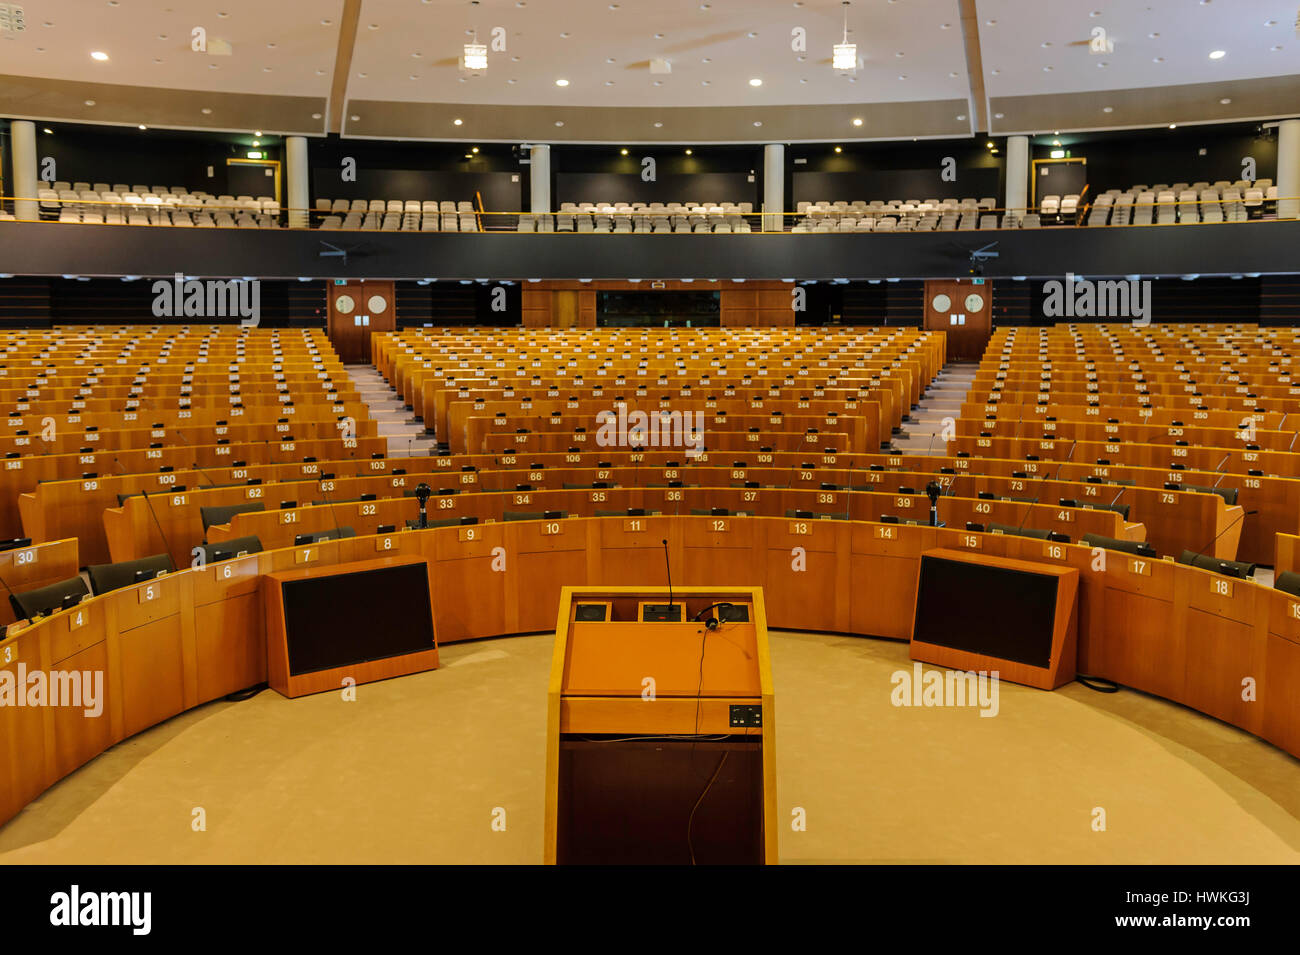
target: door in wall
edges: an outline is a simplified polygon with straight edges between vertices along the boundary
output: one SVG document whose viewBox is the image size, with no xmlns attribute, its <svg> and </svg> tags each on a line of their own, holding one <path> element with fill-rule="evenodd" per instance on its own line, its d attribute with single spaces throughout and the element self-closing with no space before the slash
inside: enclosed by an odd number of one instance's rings
<svg viewBox="0 0 1300 955">
<path fill-rule="evenodd" d="M 331 342 L 343 361 L 348 364 L 369 363 L 371 359 L 370 341 L 372 333 L 395 330 L 394 282 L 386 280 L 346 280 L 341 285 L 337 279 L 330 287 L 328 328 Z"/>
<path fill-rule="evenodd" d="M 966 279 L 961 280 L 926 280 L 925 285 L 924 318 L 923 325 L 926 330 L 944 330 L 947 334 L 947 360 L 979 361 L 991 337 L 992 286 L 986 281 Z"/>
</svg>

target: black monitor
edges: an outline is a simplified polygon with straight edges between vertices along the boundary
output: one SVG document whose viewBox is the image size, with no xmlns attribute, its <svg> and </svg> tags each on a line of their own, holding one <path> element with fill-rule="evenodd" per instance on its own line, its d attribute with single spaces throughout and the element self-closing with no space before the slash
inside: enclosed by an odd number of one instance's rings
<svg viewBox="0 0 1300 955">
<path fill-rule="evenodd" d="M 1049 667 L 1054 627 L 1059 579 L 1056 575 L 1041 574 L 931 556 L 923 554 L 920 569 L 913 640 L 1043 668 Z"/>
<path fill-rule="evenodd" d="M 433 649 L 435 644 L 427 567 L 422 563 L 412 563 L 370 570 L 287 581 L 282 586 L 290 675 L 302 674 Z"/>
</svg>

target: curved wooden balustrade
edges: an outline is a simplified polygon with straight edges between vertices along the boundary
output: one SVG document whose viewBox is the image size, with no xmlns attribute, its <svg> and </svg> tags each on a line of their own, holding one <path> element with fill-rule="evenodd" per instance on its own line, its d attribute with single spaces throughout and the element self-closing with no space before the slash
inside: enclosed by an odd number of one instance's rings
<svg viewBox="0 0 1300 955">
<path fill-rule="evenodd" d="M 1148 561 L 1076 545 L 920 526 L 764 517 L 653 516 L 567 519 L 438 528 L 284 548 L 174 574 L 97 597 L 0 640 L 0 666 L 104 672 L 104 715 L 89 719 L 78 709 L 0 706 L 0 821 L 6 820 L 54 782 L 118 741 L 188 709 L 266 680 L 265 636 L 258 582 L 264 573 L 308 565 L 366 560 L 382 554 L 422 554 L 434 563 L 436 627 L 442 642 L 551 630 L 562 585 L 647 584 L 663 580 L 662 539 L 668 539 L 675 584 L 764 586 L 769 622 L 775 628 L 909 638 L 920 553 L 933 547 L 976 548 L 995 555 L 1074 566 L 1080 571 L 1079 670 L 1176 701 L 1256 734 L 1295 756 L 1300 753 L 1300 601 L 1285 593 L 1167 561 Z M 892 688 L 863 686 L 863 691 L 886 693 Z"/>
</svg>

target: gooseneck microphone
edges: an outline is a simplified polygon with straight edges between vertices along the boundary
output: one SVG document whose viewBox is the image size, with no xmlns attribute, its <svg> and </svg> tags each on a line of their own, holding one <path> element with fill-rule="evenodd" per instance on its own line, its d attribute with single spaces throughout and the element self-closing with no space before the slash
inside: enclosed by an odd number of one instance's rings
<svg viewBox="0 0 1300 955">
<path fill-rule="evenodd" d="M 664 550 L 667 579 L 669 594 L 669 607 L 668 614 L 670 618 L 673 616 L 673 594 L 671 578 L 671 566 L 669 556 L 668 543 L 667 539 L 662 539 L 662 545 Z"/>
<path fill-rule="evenodd" d="M 419 507 L 419 529 L 427 529 L 428 523 L 426 505 L 432 491 L 429 485 L 422 481 L 415 489 L 415 494 Z"/>
</svg>

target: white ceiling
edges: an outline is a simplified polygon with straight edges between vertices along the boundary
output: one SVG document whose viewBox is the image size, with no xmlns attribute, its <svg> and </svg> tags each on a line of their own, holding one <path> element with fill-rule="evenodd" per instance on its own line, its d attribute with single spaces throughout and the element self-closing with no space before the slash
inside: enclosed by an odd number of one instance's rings
<svg viewBox="0 0 1300 955">
<path fill-rule="evenodd" d="M 1296 36 L 1297 0 L 1119 0 L 978 0 L 979 24 L 986 88 L 990 97 L 998 97 L 1171 86 L 1300 74 L 1300 40 Z M 1092 29 L 1101 27 L 1115 46 L 1112 53 L 1093 54 L 1086 45 L 1070 45 L 1090 38 Z M 1227 55 L 1214 61 L 1208 56 L 1217 49 Z"/>
<path fill-rule="evenodd" d="M 1036 121 L 1055 95 L 1146 89 L 1152 103 L 1191 84 L 1268 80 L 1276 104 L 1278 80 L 1298 79 L 1295 109 L 1300 113 L 1300 45 L 1295 26 L 1298 0 L 854 0 L 849 9 L 850 35 L 864 64 L 852 82 L 829 67 L 830 47 L 841 39 L 843 7 L 837 0 L 485 0 L 473 9 L 469 0 L 361 0 L 345 83 L 348 102 L 523 108 L 540 126 L 553 127 L 545 110 L 558 107 L 665 108 L 783 107 L 968 101 L 974 88 L 1002 104 L 1037 95 Z M 70 82 L 39 101 L 45 111 L 66 98 L 70 109 L 43 118 L 94 121 L 96 109 L 82 106 L 100 84 L 137 88 L 139 96 L 122 98 L 118 116 L 99 104 L 103 122 L 126 122 L 148 90 L 187 91 L 170 109 L 195 114 L 193 126 L 256 126 L 233 100 L 220 114 L 200 116 L 204 93 L 328 98 L 334 85 L 341 31 L 356 0 L 215 0 L 198 5 L 177 0 L 25 0 L 27 32 L 0 37 L 0 74 L 34 79 L 8 101 L 0 80 L 0 115 L 25 115 L 42 80 Z M 456 65 L 469 30 L 490 45 L 494 26 L 504 28 L 507 50 L 489 53 L 489 69 L 479 76 L 464 76 Z M 189 34 L 196 25 L 232 46 L 229 57 L 191 52 Z M 962 9 L 973 10 L 982 76 L 969 75 Z M 1216 103 L 1210 119 L 1257 118 L 1248 96 L 1235 93 L 1233 105 Z M 1079 45 L 1095 26 L 1105 28 L 1116 48 L 1098 57 Z M 306 129 L 323 129 L 320 104 L 285 104 Z M 1106 128 L 1089 103 L 1087 116 L 1066 116 L 1053 126 Z M 1025 129 L 1013 115 L 990 112 L 993 130 Z M 652 75 L 646 65 L 652 56 L 671 59 L 672 74 Z M 806 29 L 807 53 L 791 50 L 791 31 Z M 842 140 L 846 131 L 836 124 L 823 137 Z M 107 63 L 90 59 L 92 49 L 110 54 Z M 447 132 L 473 139 L 472 128 Z M 1226 50 L 1222 60 L 1208 58 L 1213 49 Z M 892 134 L 875 128 L 870 139 Z"/>
<path fill-rule="evenodd" d="M 465 0 L 364 0 L 348 87 L 349 96 L 355 99 L 544 106 L 750 106 L 915 101 L 963 97 L 969 90 L 956 0 L 858 0 L 849 7 L 850 35 L 864 64 L 855 78 L 835 73 L 830 66 L 831 47 L 843 38 L 843 9 L 837 0 L 685 0 L 566 0 L 560 3 L 543 0 L 485 0 L 475 9 Z M 504 29 L 506 51 L 489 53 L 489 68 L 477 77 L 459 71 L 456 58 L 476 27 L 479 41 L 488 45 L 495 27 Z M 671 75 L 651 75 L 648 60 L 659 57 L 671 60 Z M 792 50 L 792 30 L 805 29 L 807 53 Z M 561 78 L 571 81 L 565 89 L 554 85 Z"/>
</svg>

